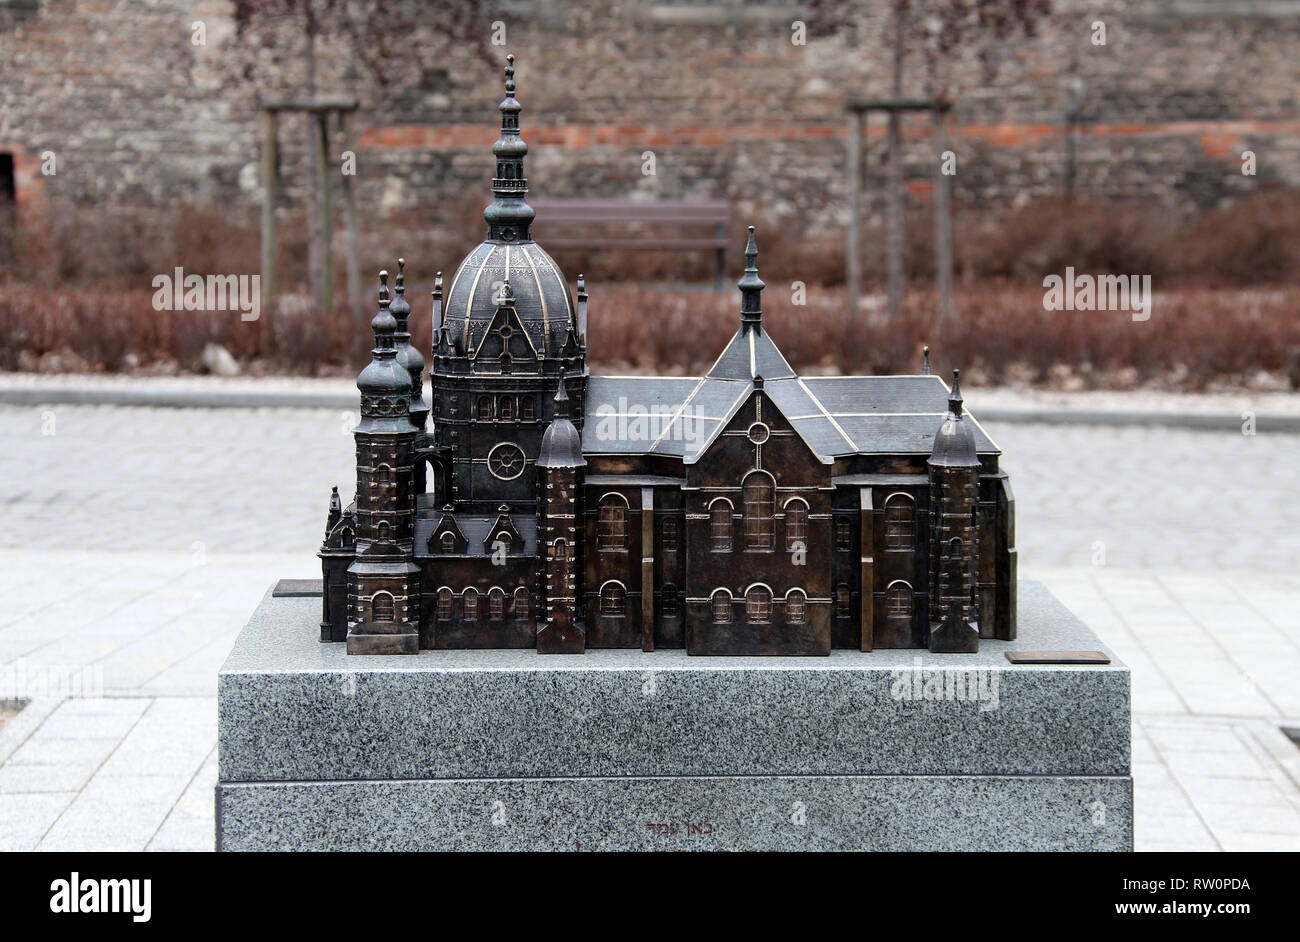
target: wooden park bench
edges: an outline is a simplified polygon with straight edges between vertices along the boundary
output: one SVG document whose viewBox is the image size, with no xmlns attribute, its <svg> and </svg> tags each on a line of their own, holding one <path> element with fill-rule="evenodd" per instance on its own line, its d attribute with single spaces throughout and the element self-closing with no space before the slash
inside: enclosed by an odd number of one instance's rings
<svg viewBox="0 0 1300 942">
<path fill-rule="evenodd" d="M 538 199 L 529 201 L 537 213 L 537 221 L 547 227 L 583 226 L 582 235 L 553 237 L 547 234 L 542 242 L 549 248 L 565 248 L 653 250 L 712 250 L 716 256 L 716 267 L 719 289 L 724 285 L 731 203 L 727 200 L 638 201 L 627 199 Z M 658 235 L 607 237 L 611 226 L 644 225 L 660 229 L 666 225 L 709 231 L 709 235 L 667 237 Z"/>
</svg>

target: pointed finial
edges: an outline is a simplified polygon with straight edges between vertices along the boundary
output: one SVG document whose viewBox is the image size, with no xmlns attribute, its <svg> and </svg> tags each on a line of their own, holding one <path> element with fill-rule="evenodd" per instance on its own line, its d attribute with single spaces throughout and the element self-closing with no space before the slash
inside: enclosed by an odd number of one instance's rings
<svg viewBox="0 0 1300 942">
<path fill-rule="evenodd" d="M 404 258 L 398 258 L 398 271 L 395 281 L 395 296 L 391 303 L 390 310 L 398 322 L 398 332 L 406 332 L 405 322 L 411 311 L 409 304 L 405 299 L 404 267 L 405 263 Z"/>
<path fill-rule="evenodd" d="M 397 328 L 397 322 L 390 311 L 390 302 L 388 284 L 388 270 L 380 270 L 379 309 L 371 322 L 375 337 L 375 353 L 387 352 L 389 357 L 395 354 L 394 334 Z"/>
<path fill-rule="evenodd" d="M 758 252 L 754 227 L 749 225 L 747 243 L 745 251 L 746 259 L 746 270 L 737 284 L 742 294 L 742 304 L 741 311 L 742 331 L 750 329 L 761 330 L 761 321 L 762 317 L 760 295 L 765 286 L 764 282 L 759 278 L 756 259 Z"/>
<path fill-rule="evenodd" d="M 507 64 L 504 71 L 506 76 L 505 89 L 508 96 L 513 96 L 516 88 L 514 77 L 515 72 L 514 67 L 514 58 L 513 54 L 508 54 L 506 58 Z"/>
<path fill-rule="evenodd" d="M 959 369 L 953 368 L 953 383 L 950 391 L 949 402 L 950 412 L 956 416 L 962 416 L 963 400 L 959 385 Z"/>
<path fill-rule="evenodd" d="M 556 418 L 569 418 L 569 400 L 566 389 L 566 383 L 562 374 L 559 379 L 557 391 L 554 398 Z"/>
<path fill-rule="evenodd" d="M 931 375 L 930 351 L 930 347 L 927 345 L 923 347 L 923 358 L 922 375 Z"/>
</svg>

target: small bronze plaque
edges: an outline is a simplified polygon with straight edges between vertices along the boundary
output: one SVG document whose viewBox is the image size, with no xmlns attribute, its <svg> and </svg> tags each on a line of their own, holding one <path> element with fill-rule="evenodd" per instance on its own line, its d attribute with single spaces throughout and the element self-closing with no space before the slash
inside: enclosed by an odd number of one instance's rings
<svg viewBox="0 0 1300 942">
<path fill-rule="evenodd" d="M 1012 664 L 1072 664 L 1105 665 L 1111 662 L 1109 657 L 1100 651 L 1077 650 L 1043 651 L 1024 650 L 1006 652 L 1006 657 Z"/>
<path fill-rule="evenodd" d="M 280 579 L 272 591 L 272 597 L 320 597 L 323 593 L 323 579 Z"/>
</svg>

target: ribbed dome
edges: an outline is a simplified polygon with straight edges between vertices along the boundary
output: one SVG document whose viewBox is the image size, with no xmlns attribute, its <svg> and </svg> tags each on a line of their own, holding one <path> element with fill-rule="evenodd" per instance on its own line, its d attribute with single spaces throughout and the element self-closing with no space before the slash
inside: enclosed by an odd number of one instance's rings
<svg viewBox="0 0 1300 942">
<path fill-rule="evenodd" d="M 502 282 L 509 282 L 515 309 L 535 348 L 547 357 L 559 356 L 573 317 L 573 305 L 567 282 L 551 257 L 534 242 L 488 242 L 478 246 L 464 259 L 453 277 L 446 296 L 443 316 L 455 354 L 464 355 L 477 350 L 500 302 Z"/>
</svg>

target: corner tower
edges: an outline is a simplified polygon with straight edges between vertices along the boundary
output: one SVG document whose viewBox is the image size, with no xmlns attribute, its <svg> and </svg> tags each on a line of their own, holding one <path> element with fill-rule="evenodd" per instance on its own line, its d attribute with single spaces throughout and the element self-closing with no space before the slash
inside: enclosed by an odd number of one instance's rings
<svg viewBox="0 0 1300 942">
<path fill-rule="evenodd" d="M 543 434 L 555 416 L 551 392 L 563 377 L 573 402 L 571 422 L 581 429 L 586 382 L 585 339 L 564 274 L 532 238 L 533 210 L 528 204 L 524 160 L 528 148 L 521 135 L 512 55 L 507 57 L 505 95 L 498 107 L 501 117 L 500 137 L 493 147 L 492 199 L 484 211 L 488 237 L 460 263 L 439 300 L 432 377 L 432 415 L 439 447 L 450 471 L 445 494 L 437 499 L 469 513 L 496 513 L 503 501 L 515 512 L 534 513 L 537 509 L 537 463 Z"/>
<path fill-rule="evenodd" d="M 582 455 L 580 434 L 568 416 L 569 400 L 561 378 L 554 401 L 555 417 L 544 434 L 538 461 L 540 496 L 539 500 L 538 551 L 541 560 L 543 603 L 537 640 L 538 653 L 584 653 L 585 634 L 577 601 L 582 595 L 577 573 L 581 572 L 577 522 L 580 518 L 579 495 L 581 470 L 586 463 Z"/>
<path fill-rule="evenodd" d="M 371 361 L 356 380 L 361 394 L 361 421 L 354 432 L 356 447 L 356 556 L 348 570 L 348 654 L 413 654 L 418 652 L 419 602 L 418 567 L 414 564 L 413 547 L 415 504 L 415 443 L 417 431 L 410 418 L 412 383 L 407 367 L 398 362 L 395 337 L 397 322 L 389 310 L 387 271 L 382 271 L 379 310 L 372 322 L 375 340 Z"/>
<path fill-rule="evenodd" d="M 954 370 L 948 412 L 937 432 L 929 461 L 931 523 L 931 581 L 929 649 L 936 653 L 960 653 L 977 651 L 979 641 L 978 614 L 975 592 L 979 546 L 977 520 L 980 464 L 970 423 L 963 418 L 963 402 L 959 386 L 959 370 Z"/>
</svg>

